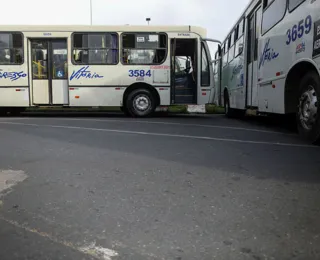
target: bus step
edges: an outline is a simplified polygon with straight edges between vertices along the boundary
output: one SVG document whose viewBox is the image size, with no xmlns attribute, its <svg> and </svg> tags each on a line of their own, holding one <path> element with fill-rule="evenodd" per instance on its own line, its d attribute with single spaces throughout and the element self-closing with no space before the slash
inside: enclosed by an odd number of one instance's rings
<svg viewBox="0 0 320 260">
<path fill-rule="evenodd" d="M 176 96 L 187 95 L 193 96 L 194 94 L 192 90 L 181 90 L 177 91 L 176 89 L 175 94 Z"/>
<path fill-rule="evenodd" d="M 178 104 L 193 104 L 194 102 L 194 96 L 192 95 L 175 95 L 175 103 Z"/>
<path fill-rule="evenodd" d="M 180 88 L 175 88 L 176 91 L 183 90 L 188 90 L 192 91 L 193 89 L 194 88 L 182 87 Z"/>
</svg>

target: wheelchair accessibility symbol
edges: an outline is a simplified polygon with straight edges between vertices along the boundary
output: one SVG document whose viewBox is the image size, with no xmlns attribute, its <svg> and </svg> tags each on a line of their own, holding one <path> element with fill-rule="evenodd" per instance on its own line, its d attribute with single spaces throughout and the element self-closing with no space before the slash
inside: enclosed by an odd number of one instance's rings
<svg viewBox="0 0 320 260">
<path fill-rule="evenodd" d="M 58 78 L 60 78 L 64 77 L 64 72 L 62 71 L 57 71 L 57 74 L 56 74 Z"/>
</svg>

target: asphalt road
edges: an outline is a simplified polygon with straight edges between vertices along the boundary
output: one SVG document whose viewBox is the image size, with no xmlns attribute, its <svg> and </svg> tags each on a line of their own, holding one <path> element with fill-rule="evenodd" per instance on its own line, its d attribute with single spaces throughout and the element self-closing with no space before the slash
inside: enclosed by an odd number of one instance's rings
<svg viewBox="0 0 320 260">
<path fill-rule="evenodd" d="M 66 259 L 71 260 L 92 259 L 111 260 L 126 259 L 139 260 L 152 259 L 178 260 L 195 259 L 248 259 L 259 260 L 266 259 L 297 260 L 320 259 L 320 147 L 310 146 L 301 141 L 294 131 L 282 124 L 249 120 L 243 121 L 227 119 L 220 115 L 210 116 L 177 116 L 142 119 L 125 118 L 119 115 L 98 115 L 94 116 L 28 115 L 17 118 L 0 118 L 0 182 L 4 183 L 0 200 L 0 260 L 35 259 Z"/>
</svg>

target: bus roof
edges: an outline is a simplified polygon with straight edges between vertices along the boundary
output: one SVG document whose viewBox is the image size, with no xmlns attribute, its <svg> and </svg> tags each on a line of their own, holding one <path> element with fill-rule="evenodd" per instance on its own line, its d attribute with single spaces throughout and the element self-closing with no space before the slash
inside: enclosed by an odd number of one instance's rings
<svg viewBox="0 0 320 260">
<path fill-rule="evenodd" d="M 88 32 L 93 31 L 118 32 L 160 32 L 191 32 L 199 34 L 203 38 L 207 38 L 207 32 L 205 28 L 196 26 L 186 25 L 177 26 L 173 25 L 162 25 L 158 26 L 154 25 L 114 25 L 110 26 L 106 25 L 0 25 L 0 31 L 12 31 L 31 32 L 35 31 L 46 32 Z"/>
</svg>

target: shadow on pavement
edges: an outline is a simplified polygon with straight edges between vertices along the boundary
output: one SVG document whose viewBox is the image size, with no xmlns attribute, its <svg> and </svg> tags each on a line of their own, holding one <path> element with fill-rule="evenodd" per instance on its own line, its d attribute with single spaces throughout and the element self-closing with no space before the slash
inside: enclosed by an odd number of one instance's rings
<svg viewBox="0 0 320 260">
<path fill-rule="evenodd" d="M 69 131 L 59 131 L 50 128 L 45 130 L 36 128 L 25 130 L 18 126 L 14 127 L 10 125 L 10 131 L 26 132 L 30 136 L 42 137 L 46 140 L 51 139 L 55 141 L 60 141 L 68 143 L 80 144 L 84 147 L 90 148 L 96 148 L 107 151 L 117 151 L 119 152 L 164 160 L 168 162 L 179 162 L 193 167 L 202 166 L 213 170 L 217 169 L 228 172 L 232 172 L 236 174 L 245 175 L 259 179 L 274 179 L 281 180 L 285 182 L 295 182 L 316 183 L 320 182 L 320 149 L 292 147 L 288 146 L 280 146 L 230 142 L 211 142 L 195 140 L 190 140 L 187 142 L 172 138 L 165 140 L 162 138 L 156 138 L 152 136 L 143 136 L 121 135 L 120 139 L 113 135 L 109 136 L 101 132 L 96 132 L 89 136 L 87 132 L 78 132 L 71 135 Z M 163 118 L 167 118 L 169 122 L 177 122 L 201 124 L 238 125 L 244 125 L 249 128 L 255 126 L 273 129 L 282 127 L 294 133 L 294 128 L 281 117 L 268 117 L 237 119 L 228 119 L 223 116 L 211 115 L 191 115 L 171 114 L 161 118 L 161 121 L 165 121 Z M 34 117 L 96 117 L 117 118 L 122 119 L 126 117 L 120 113 L 38 113 Z M 242 138 L 244 139 L 250 135 L 250 132 L 244 132 Z M 275 140 L 281 142 L 283 137 L 280 135 L 275 137 Z M 155 132 L 160 125 L 155 125 Z M 26 115 L 30 118 L 30 113 Z"/>
<path fill-rule="evenodd" d="M 223 115 L 219 114 L 178 114 L 162 112 L 158 112 L 151 117 L 138 120 L 150 120 L 159 118 L 166 119 L 183 119 L 187 120 L 183 123 L 199 123 L 214 124 L 218 121 L 224 123 L 231 124 L 235 122 L 242 124 L 244 124 L 248 127 L 259 127 L 268 128 L 272 130 L 277 129 L 286 131 L 294 133 L 297 133 L 297 128 L 295 122 L 295 118 L 291 116 L 281 116 L 275 115 L 271 116 L 249 117 L 244 117 L 236 119 L 231 119 L 227 118 Z M 108 118 L 128 118 L 128 120 L 132 120 L 133 118 L 126 116 L 121 112 L 95 112 L 97 111 L 89 112 L 59 112 L 53 111 L 51 112 L 26 112 L 16 117 L 62 117 L 69 118 L 67 117 L 79 118 L 84 117 L 97 118 L 101 117 Z M 198 121 L 187 122 L 191 119 Z"/>
</svg>

